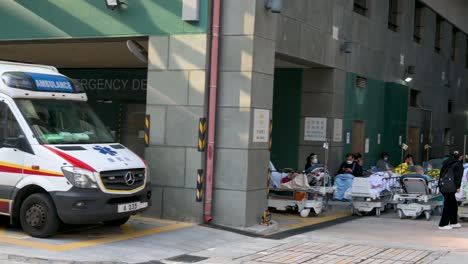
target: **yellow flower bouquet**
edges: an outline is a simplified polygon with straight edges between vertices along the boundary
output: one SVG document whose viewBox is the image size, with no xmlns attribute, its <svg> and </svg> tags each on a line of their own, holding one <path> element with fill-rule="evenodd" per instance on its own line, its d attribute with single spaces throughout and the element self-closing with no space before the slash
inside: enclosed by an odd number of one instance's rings
<svg viewBox="0 0 468 264">
<path fill-rule="evenodd" d="M 393 173 L 404 175 L 406 174 L 410 174 L 411 172 L 410 173 L 408 165 L 405 161 L 404 163 L 402 163 L 393 169 Z"/>
<path fill-rule="evenodd" d="M 440 170 L 438 169 L 432 169 L 432 170 L 427 172 L 426 174 L 430 177 L 434 179 L 439 179 L 440 175 Z"/>
</svg>

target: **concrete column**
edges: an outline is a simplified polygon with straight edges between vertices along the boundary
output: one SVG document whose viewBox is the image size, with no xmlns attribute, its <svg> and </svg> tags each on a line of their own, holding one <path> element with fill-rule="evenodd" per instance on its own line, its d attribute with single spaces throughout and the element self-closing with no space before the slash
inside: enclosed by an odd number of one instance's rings
<svg viewBox="0 0 468 264">
<path fill-rule="evenodd" d="M 220 72 L 217 117 L 214 186 L 215 190 L 213 200 L 213 222 L 218 224 L 237 227 L 246 227 L 259 223 L 262 213 L 266 208 L 266 191 L 268 163 L 270 155 L 267 142 L 258 143 L 254 141 L 254 109 L 264 109 L 269 111 L 271 117 L 273 90 L 273 83 L 275 40 L 275 15 L 265 10 L 263 0 L 247 1 L 228 0 L 223 2 L 222 9 Z"/>
<path fill-rule="evenodd" d="M 323 68 L 321 69 L 310 69 L 304 70 L 303 77 L 301 112 L 301 131 L 299 143 L 299 156 L 298 167 L 300 168 L 304 166 L 306 156 L 312 152 L 318 154 L 321 162 L 325 161 L 325 151 L 323 147 L 324 141 L 308 141 L 304 140 L 304 134 L 305 118 L 310 117 L 323 118 L 327 118 L 327 137 L 330 141 L 329 156 L 328 154 L 329 164 L 332 174 L 343 159 L 343 146 L 346 139 L 344 133 L 340 142 L 333 139 L 334 123 L 334 119 L 340 119 L 344 122 L 343 118 L 344 114 L 346 79 L 346 72 L 341 70 Z"/>
<path fill-rule="evenodd" d="M 147 213 L 153 216 L 195 222 L 202 221 L 202 203 L 195 202 L 197 169 L 204 169 L 204 153 L 197 152 L 199 118 L 205 116 L 206 106 L 206 86 L 207 34 L 191 34 L 189 35 L 151 36 L 149 40 L 149 49 L 147 103 L 147 112 L 151 117 L 151 125 L 150 146 L 146 148 L 145 157 L 148 163 L 153 186 L 153 206 Z"/>
</svg>

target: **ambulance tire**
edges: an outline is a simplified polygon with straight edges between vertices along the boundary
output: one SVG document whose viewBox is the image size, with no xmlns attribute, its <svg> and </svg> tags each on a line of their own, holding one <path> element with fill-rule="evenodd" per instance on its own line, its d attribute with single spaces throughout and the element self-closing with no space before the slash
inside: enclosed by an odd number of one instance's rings
<svg viewBox="0 0 468 264">
<path fill-rule="evenodd" d="M 111 226 L 120 226 L 124 224 L 129 220 L 130 216 L 128 216 L 126 217 L 114 220 L 108 221 L 103 221 L 104 225 Z"/>
<path fill-rule="evenodd" d="M 43 238 L 49 237 L 54 235 L 58 230 L 60 223 L 59 218 L 57 214 L 56 208 L 51 198 L 47 194 L 41 193 L 36 193 L 29 196 L 25 199 L 21 205 L 20 214 L 20 221 L 23 231 L 32 237 Z"/>
</svg>

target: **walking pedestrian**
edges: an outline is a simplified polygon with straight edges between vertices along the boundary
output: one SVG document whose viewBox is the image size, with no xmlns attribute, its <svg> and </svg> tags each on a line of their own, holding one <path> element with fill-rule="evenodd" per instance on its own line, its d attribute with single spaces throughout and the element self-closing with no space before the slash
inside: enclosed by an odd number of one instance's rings
<svg viewBox="0 0 468 264">
<path fill-rule="evenodd" d="M 439 180 L 439 188 L 444 197 L 444 206 L 442 216 L 439 223 L 439 229 L 444 230 L 450 230 L 454 228 L 459 228 L 462 226 L 458 222 L 458 206 L 455 194 L 459 192 L 461 184 L 463 173 L 463 169 L 462 160 L 463 156 L 457 151 L 455 151 L 450 158 L 444 161 L 440 174 L 441 176 Z"/>
</svg>

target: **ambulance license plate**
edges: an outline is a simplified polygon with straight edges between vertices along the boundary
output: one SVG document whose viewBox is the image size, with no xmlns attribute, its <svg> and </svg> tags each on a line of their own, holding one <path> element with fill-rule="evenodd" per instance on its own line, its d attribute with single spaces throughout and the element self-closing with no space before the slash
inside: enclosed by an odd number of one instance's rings
<svg viewBox="0 0 468 264">
<path fill-rule="evenodd" d="M 148 207 L 148 203 L 146 202 L 132 202 L 134 203 L 120 204 L 118 206 L 118 213 L 120 213 L 134 211 L 144 208 Z"/>
</svg>

